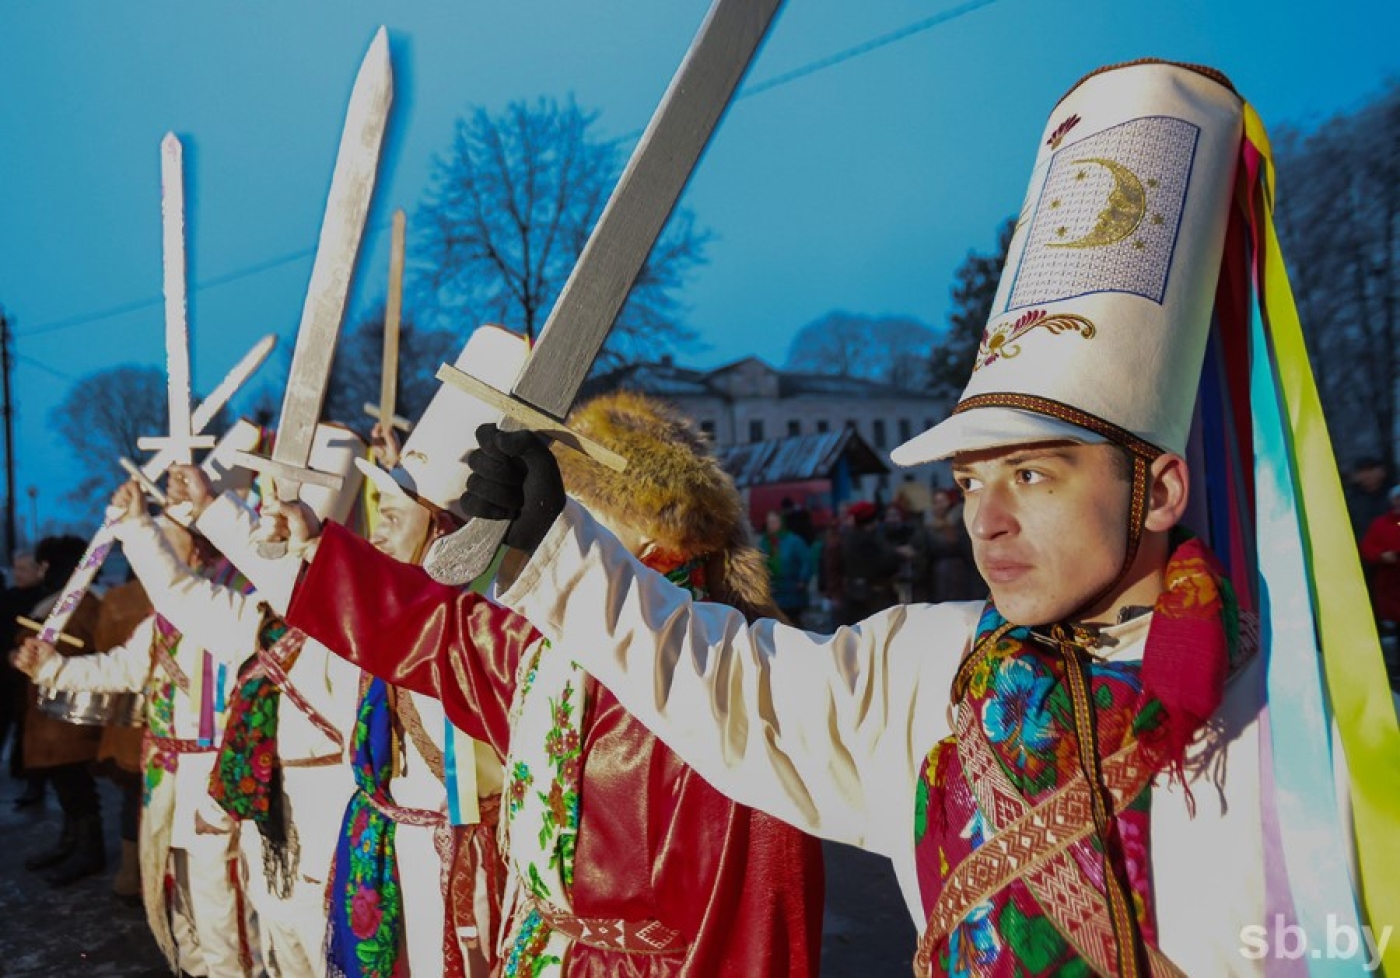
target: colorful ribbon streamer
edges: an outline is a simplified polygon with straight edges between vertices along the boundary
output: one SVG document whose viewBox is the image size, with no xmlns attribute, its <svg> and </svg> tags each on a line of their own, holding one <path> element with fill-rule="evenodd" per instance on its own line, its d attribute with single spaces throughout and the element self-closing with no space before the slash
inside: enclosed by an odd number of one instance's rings
<svg viewBox="0 0 1400 978">
<path fill-rule="evenodd" d="M 1349 769 L 1352 816 L 1365 917 L 1375 932 L 1400 922 L 1400 732 L 1384 669 L 1372 611 L 1319 398 L 1272 217 L 1274 178 L 1269 140 L 1257 112 L 1245 104 L 1246 143 L 1259 160 L 1257 183 L 1251 188 L 1256 239 L 1255 264 L 1264 321 L 1273 344 L 1281 404 L 1297 467 L 1295 476 L 1304 546 L 1328 692 Z M 1391 941 L 1383 958 L 1387 972 L 1400 973 L 1400 942 Z"/>
</svg>

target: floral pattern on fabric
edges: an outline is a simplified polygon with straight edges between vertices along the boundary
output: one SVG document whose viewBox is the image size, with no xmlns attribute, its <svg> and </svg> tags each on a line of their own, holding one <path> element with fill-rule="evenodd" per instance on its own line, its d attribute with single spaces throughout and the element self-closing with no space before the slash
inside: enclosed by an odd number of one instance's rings
<svg viewBox="0 0 1400 978">
<path fill-rule="evenodd" d="M 241 671 L 240 682 L 230 703 L 229 720 L 209 786 L 209 793 L 230 815 L 239 820 L 267 821 L 271 813 L 274 782 L 280 778 L 280 769 L 276 761 L 276 741 L 280 693 L 271 680 L 248 667 L 257 661 L 252 658 Z"/>
<path fill-rule="evenodd" d="M 1026 629 L 1012 629 L 971 666 L 964 707 L 971 709 L 999 769 L 1032 806 L 1080 774 L 1072 704 L 1058 653 L 1039 646 Z M 935 973 L 954 975 L 1088 975 L 1089 966 L 1063 937 L 1027 885 L 1019 879 L 974 907 L 951 932 L 933 958 Z M 964 771 L 955 737 L 938 743 L 925 760 L 916 794 L 916 860 L 925 913 L 931 910 L 951 869 L 986 842 L 988 830 Z M 1131 743 L 1161 712 L 1143 698 L 1139 662 L 1092 661 L 1089 670 L 1101 751 L 1106 756 Z M 1149 903 L 1149 785 L 1116 818 L 1143 938 L 1156 945 L 1155 921 Z M 1093 835 L 1068 850 L 1083 876 L 1096 890 L 1103 890 L 1102 854 Z M 989 604 L 978 627 L 978 640 L 1000 627 L 1004 621 Z"/>
<path fill-rule="evenodd" d="M 156 740 L 173 738 L 176 684 L 163 670 L 153 664 L 145 685 L 145 731 L 142 754 L 143 790 L 142 801 L 143 807 L 149 807 L 153 795 L 166 775 L 174 773 L 178 764 L 178 755 L 159 746 Z M 157 616 L 152 640 L 153 654 L 156 643 L 161 643 L 172 655 L 179 641 L 179 634 L 164 618 Z"/>
<path fill-rule="evenodd" d="M 521 886 L 532 898 L 567 912 L 572 910 L 571 893 L 581 805 L 583 749 L 588 707 L 586 675 L 576 663 L 554 651 L 546 639 L 522 662 L 512 709 L 511 752 L 507 765 L 505 828 L 511 867 Z M 560 974 L 570 940 L 552 929 L 530 900 L 521 900 L 515 906 L 506 943 L 505 975 L 537 977 Z M 702 601 L 707 597 L 703 559 L 685 559 L 674 554 L 650 553 L 643 562 Z"/>
<path fill-rule="evenodd" d="M 146 684 L 146 734 L 142 748 L 141 805 L 150 805 L 151 797 L 167 774 L 174 774 L 177 761 L 174 752 L 161 750 L 153 738 L 170 736 L 175 724 L 175 681 L 170 679 L 161 680 L 154 676 L 152 681 Z"/>
<path fill-rule="evenodd" d="M 387 684 L 377 679 L 369 683 L 360 699 L 351 742 L 353 775 L 358 789 L 346 807 L 333 864 L 326 949 L 331 974 L 355 978 L 401 978 L 409 972 L 404 946 L 403 903 L 397 868 L 394 822 L 374 807 L 371 796 L 388 799 L 394 746 Z"/>
<path fill-rule="evenodd" d="M 553 652 L 549 641 L 540 641 L 523 667 L 508 768 L 506 823 L 511 861 L 524 887 L 532 898 L 560 908 L 569 908 L 579 816 L 582 745 L 581 726 L 586 707 L 582 674 L 574 663 Z M 508 941 L 505 974 L 538 976 L 557 973 L 569 940 L 553 932 L 541 915 L 526 902 L 517 907 Z"/>
<path fill-rule="evenodd" d="M 209 781 L 209 794 L 233 819 L 254 821 L 262 840 L 264 872 L 270 892 L 281 899 L 288 899 L 294 888 L 300 861 L 300 846 L 283 783 L 283 775 L 278 744 L 278 724 L 282 692 L 274 680 L 261 669 L 259 656 L 255 653 L 239 669 L 238 684 L 229 703 L 223 736 Z M 282 619 L 268 618 L 257 636 L 261 649 L 273 648 L 288 635 L 289 628 Z M 300 652 L 300 643 L 296 640 L 283 660 L 284 667 L 290 669 Z"/>
<path fill-rule="evenodd" d="M 979 621 L 973 656 L 960 670 L 954 691 L 962 731 L 981 737 L 971 745 L 949 736 L 928 752 L 916 788 L 915 834 L 916 870 L 925 914 L 934 908 L 951 872 L 986 841 L 987 831 L 976 795 L 996 798 L 997 777 L 978 781 L 975 793 L 963 761 L 979 764 L 979 778 L 998 772 L 1028 806 L 1035 806 L 1080 774 L 1076 725 L 1062 657 L 1048 642 L 1024 628 L 1011 628 L 989 603 Z M 1180 770 L 1186 746 L 1218 707 L 1229 671 L 1242 665 L 1257 647 L 1246 639 L 1237 599 L 1218 561 L 1201 542 L 1182 532 L 1174 542 L 1140 662 L 1117 662 L 1088 657 L 1087 678 L 1101 760 L 1132 745 L 1150 770 L 1173 777 Z M 940 942 L 921 940 L 920 956 L 932 949 L 932 969 L 955 975 L 1083 975 L 1092 967 L 1067 941 L 1021 875 L 970 911 Z M 1154 949 L 1157 941 L 1150 869 L 1150 779 L 1113 817 L 1122 867 L 1142 939 Z M 1103 842 L 1096 832 L 1067 847 L 1067 863 L 1092 892 L 1105 893 Z"/>
</svg>

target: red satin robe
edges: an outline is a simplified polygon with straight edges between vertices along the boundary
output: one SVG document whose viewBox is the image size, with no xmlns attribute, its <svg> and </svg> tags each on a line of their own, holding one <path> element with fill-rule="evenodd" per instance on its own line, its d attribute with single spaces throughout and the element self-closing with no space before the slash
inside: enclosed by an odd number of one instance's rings
<svg viewBox="0 0 1400 978">
<path fill-rule="evenodd" d="M 569 978 L 629 976 L 792 976 L 818 974 L 824 886 L 820 846 L 812 837 L 720 795 L 620 706 L 613 695 L 590 678 L 581 781 L 581 808 L 571 899 L 577 916 L 658 921 L 683 933 L 690 944 L 685 956 L 630 955 L 574 944 L 564 964 Z M 540 637 L 524 618 L 479 596 L 434 582 L 421 568 L 393 561 L 335 523 L 327 525 L 316 557 L 295 590 L 286 619 L 331 649 L 389 683 L 441 699 L 449 720 L 505 757 L 510 734 L 508 718 L 520 656 Z"/>
</svg>

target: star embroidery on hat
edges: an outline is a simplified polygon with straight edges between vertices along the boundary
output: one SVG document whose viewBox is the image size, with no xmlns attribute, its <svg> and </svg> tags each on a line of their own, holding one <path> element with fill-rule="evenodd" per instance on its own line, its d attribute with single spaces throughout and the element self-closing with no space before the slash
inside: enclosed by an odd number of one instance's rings
<svg viewBox="0 0 1400 978">
<path fill-rule="evenodd" d="M 1009 359 L 1018 356 L 1021 350 L 1018 340 L 1031 330 L 1041 326 L 1055 336 L 1070 331 L 1077 332 L 1086 339 L 1091 339 L 1097 331 L 1093 323 L 1085 317 L 1070 313 L 1049 314 L 1046 310 L 1037 309 L 1026 312 L 1012 322 L 1001 322 L 984 330 L 973 372 L 989 365 L 1000 358 Z"/>
</svg>

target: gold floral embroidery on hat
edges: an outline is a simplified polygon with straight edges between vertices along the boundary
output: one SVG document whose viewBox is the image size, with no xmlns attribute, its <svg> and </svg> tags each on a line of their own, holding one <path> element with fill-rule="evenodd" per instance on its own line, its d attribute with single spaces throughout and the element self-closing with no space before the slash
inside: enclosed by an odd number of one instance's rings
<svg viewBox="0 0 1400 978">
<path fill-rule="evenodd" d="M 987 328 L 984 332 L 973 371 L 989 365 L 999 358 L 1010 359 L 1016 357 L 1021 351 L 1017 341 L 1033 328 L 1042 327 L 1057 335 L 1067 331 L 1075 331 L 1088 340 L 1096 334 L 1096 327 L 1085 317 L 1069 313 L 1062 313 L 1051 316 L 1044 310 L 1030 310 L 1012 322 L 1003 322 Z"/>
</svg>

